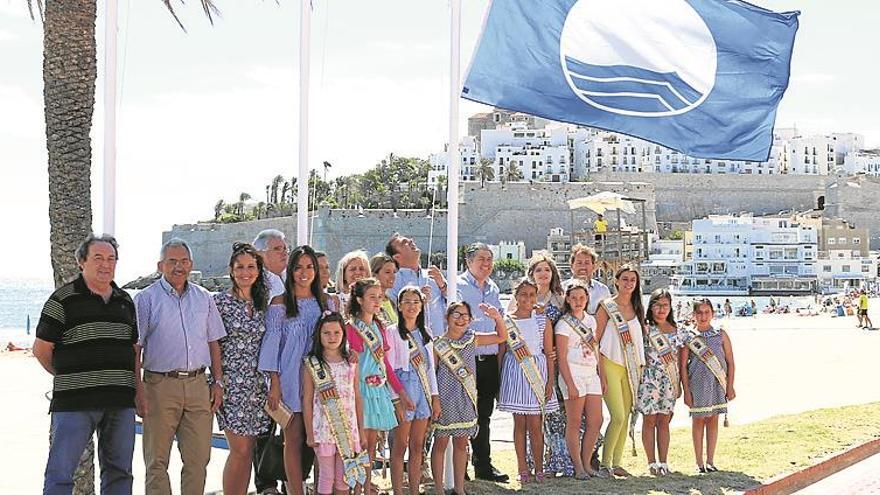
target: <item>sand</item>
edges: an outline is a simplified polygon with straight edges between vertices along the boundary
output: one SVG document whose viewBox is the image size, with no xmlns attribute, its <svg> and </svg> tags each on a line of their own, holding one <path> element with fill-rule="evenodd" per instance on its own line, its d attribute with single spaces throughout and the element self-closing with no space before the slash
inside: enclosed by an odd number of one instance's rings
<svg viewBox="0 0 880 495">
<path fill-rule="evenodd" d="M 880 373 L 880 332 L 856 329 L 856 317 L 833 318 L 828 315 L 801 317 L 794 315 L 760 315 L 755 317 L 720 320 L 721 324 L 729 330 L 737 361 L 736 389 L 738 396 L 730 408 L 731 423 L 746 423 L 777 415 L 827 407 L 880 401 L 880 387 L 875 383 Z M 4 440 L 0 493 L 40 493 L 42 478 L 48 446 L 48 402 L 43 395 L 51 388 L 51 377 L 45 373 L 33 357 L 20 353 L 1 352 L 0 357 L 0 391 L 5 407 L 0 408 L 0 434 Z M 492 437 L 495 449 L 512 449 L 511 420 L 508 414 L 496 413 L 493 419 Z M 208 470 L 207 493 L 220 490 L 225 451 L 214 448 Z M 138 436 L 135 452 L 135 494 L 143 494 L 144 467 L 140 440 Z M 169 472 L 177 494 L 179 489 L 180 462 L 174 449 Z M 673 425 L 689 425 L 686 408 L 679 401 Z"/>
</svg>

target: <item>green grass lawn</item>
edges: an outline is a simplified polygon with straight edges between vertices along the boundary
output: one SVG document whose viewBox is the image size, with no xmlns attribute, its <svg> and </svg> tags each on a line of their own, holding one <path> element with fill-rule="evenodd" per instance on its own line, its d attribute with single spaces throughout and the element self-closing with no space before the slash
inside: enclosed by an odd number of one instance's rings
<svg viewBox="0 0 880 495">
<path fill-rule="evenodd" d="M 627 441 L 623 466 L 635 476 L 628 479 L 593 479 L 586 481 L 563 478 L 546 481 L 542 484 L 528 484 L 523 488 L 516 480 L 516 461 L 513 449 L 493 452 L 493 461 L 500 470 L 510 475 L 512 483 L 500 484 L 478 481 L 468 483 L 467 490 L 476 495 L 501 495 L 516 491 L 527 493 L 550 492 L 554 495 L 597 494 L 723 494 L 741 491 L 774 477 L 810 466 L 825 457 L 870 440 L 880 437 L 880 403 L 824 409 L 792 415 L 780 416 L 749 424 L 720 428 L 716 465 L 721 471 L 702 475 L 696 475 L 690 428 L 677 428 L 672 431 L 669 464 L 673 474 L 663 477 L 649 476 L 640 438 L 636 436 L 638 457 L 631 457 L 631 440 Z M 391 481 L 375 477 L 381 487 L 389 486 Z"/>
</svg>

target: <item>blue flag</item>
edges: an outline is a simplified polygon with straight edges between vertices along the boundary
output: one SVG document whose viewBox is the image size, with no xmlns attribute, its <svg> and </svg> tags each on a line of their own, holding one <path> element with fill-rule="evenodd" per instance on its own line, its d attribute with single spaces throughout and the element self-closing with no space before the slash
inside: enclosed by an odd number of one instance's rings
<svg viewBox="0 0 880 495">
<path fill-rule="evenodd" d="M 620 132 L 660 144 L 697 158 L 763 161 L 769 159 L 776 109 L 788 85 L 791 59 L 799 12 L 777 13 L 737 0 L 494 0 L 463 88 L 462 97 L 509 110 L 522 112 L 554 120 Z"/>
</svg>

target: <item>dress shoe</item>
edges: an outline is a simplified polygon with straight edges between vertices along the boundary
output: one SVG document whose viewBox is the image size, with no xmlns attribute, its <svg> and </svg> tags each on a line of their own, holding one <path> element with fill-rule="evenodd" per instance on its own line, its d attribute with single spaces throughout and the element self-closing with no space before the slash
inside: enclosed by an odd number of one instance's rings
<svg viewBox="0 0 880 495">
<path fill-rule="evenodd" d="M 492 466 L 487 469 L 483 469 L 475 470 L 475 477 L 478 479 L 495 482 L 503 483 L 507 483 L 509 480 L 509 476 L 503 473 L 502 473 Z"/>
</svg>

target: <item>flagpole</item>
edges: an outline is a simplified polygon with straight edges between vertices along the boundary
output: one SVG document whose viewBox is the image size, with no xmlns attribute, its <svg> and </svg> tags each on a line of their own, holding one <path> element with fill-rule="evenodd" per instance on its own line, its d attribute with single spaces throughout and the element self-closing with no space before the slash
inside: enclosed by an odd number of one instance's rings
<svg viewBox="0 0 880 495">
<path fill-rule="evenodd" d="M 459 147 L 459 106 L 461 89 L 460 74 L 460 38 L 461 0 L 450 0 L 450 65 L 449 110 L 449 135 L 447 177 L 447 282 L 449 289 L 447 293 L 447 302 L 458 301 L 458 295 L 456 288 L 458 258 L 458 201 L 460 158 Z M 454 477 L 452 447 L 451 441 L 445 455 L 444 488 L 451 490 L 454 486 Z"/>
<path fill-rule="evenodd" d="M 104 127 L 103 212 L 102 233 L 115 235 L 116 191 L 116 100 L 117 78 L 118 9 L 117 0 L 106 0 L 105 7 L 105 70 L 104 93 Z"/>
<path fill-rule="evenodd" d="M 308 130 L 309 114 L 310 49 L 311 11 L 311 0 L 301 0 L 300 19 L 300 50 L 299 137 L 299 161 L 297 185 L 297 245 L 303 245 L 309 243 L 309 217 L 308 204 L 309 186 L 308 182 L 309 136 Z"/>
</svg>

